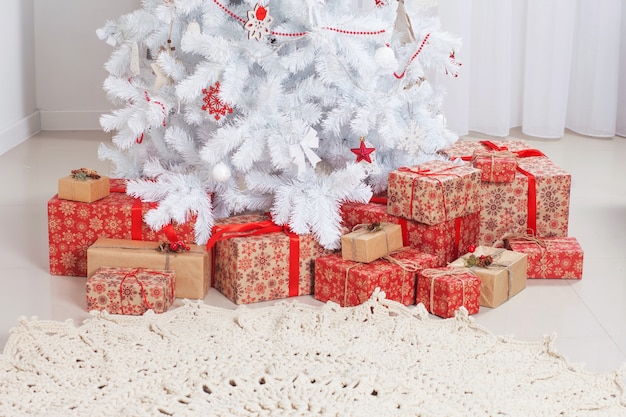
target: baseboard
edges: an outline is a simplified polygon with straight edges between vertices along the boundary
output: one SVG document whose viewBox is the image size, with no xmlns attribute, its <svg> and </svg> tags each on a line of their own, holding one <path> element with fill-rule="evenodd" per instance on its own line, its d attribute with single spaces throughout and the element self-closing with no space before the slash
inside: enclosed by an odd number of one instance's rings
<svg viewBox="0 0 626 417">
<path fill-rule="evenodd" d="M 33 135 L 41 130 L 41 125 L 40 112 L 36 111 L 4 130 L 0 132 L 0 155 L 1 155 L 23 142 Z"/>
<path fill-rule="evenodd" d="M 41 110 L 41 124 L 42 130 L 51 130 L 55 131 L 62 130 L 102 130 L 99 121 L 100 117 L 107 112 L 106 110 L 100 111 L 53 111 Z"/>
</svg>

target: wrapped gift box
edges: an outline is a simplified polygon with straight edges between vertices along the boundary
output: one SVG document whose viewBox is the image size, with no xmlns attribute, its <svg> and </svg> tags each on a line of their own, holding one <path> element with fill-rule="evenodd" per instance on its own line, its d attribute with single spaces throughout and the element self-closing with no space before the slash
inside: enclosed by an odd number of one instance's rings
<svg viewBox="0 0 626 417">
<path fill-rule="evenodd" d="M 381 259 L 368 263 L 361 263 L 343 259 L 340 254 L 332 254 L 318 258 L 315 262 L 315 287 L 314 298 L 322 302 L 332 301 L 344 306 L 353 306 L 361 304 L 368 300 L 377 287 L 386 293 L 386 298 L 408 305 L 414 304 L 415 296 L 416 274 L 421 268 L 428 268 L 438 264 L 438 260 L 435 256 L 423 253 L 411 248 L 398 251 L 391 254 L 392 258 L 405 264 L 405 268 L 409 265 L 416 267 L 406 269 L 396 263 Z"/>
<path fill-rule="evenodd" d="M 341 236 L 341 244 L 342 256 L 344 260 L 349 260 L 368 263 L 387 255 L 392 252 L 403 247 L 401 225 L 390 223 L 375 223 L 360 225 L 358 229 Z"/>
<path fill-rule="evenodd" d="M 449 264 L 453 267 L 466 267 L 472 254 L 476 257 L 485 256 L 491 256 L 494 262 L 490 265 L 485 267 L 476 266 L 471 268 L 474 273 L 481 279 L 481 286 L 480 305 L 493 308 L 503 303 L 526 288 L 527 276 L 527 255 L 523 253 L 506 250 L 502 248 L 498 248 L 479 246 L 471 255 L 469 253 Z"/>
<path fill-rule="evenodd" d="M 403 167 L 389 173 L 388 182 L 388 210 L 390 214 L 430 225 L 438 224 L 479 211 L 480 207 L 480 183 L 481 171 L 467 165 L 460 165 L 445 161 L 434 160 L 412 168 Z"/>
<path fill-rule="evenodd" d="M 312 234 L 299 236 L 271 223 L 266 215 L 254 215 L 235 216 L 219 220 L 212 234 L 217 237 L 220 231 L 226 231 L 213 245 L 214 266 L 213 285 L 218 291 L 236 304 L 245 304 L 269 300 L 282 299 L 294 296 L 313 294 L 314 260 L 331 252 L 318 245 Z"/>
<path fill-rule="evenodd" d="M 561 237 L 568 234 L 571 175 L 559 167 L 543 154 L 522 140 L 509 140 L 505 141 L 459 141 L 441 152 L 452 159 L 460 158 L 470 161 L 475 151 L 510 149 L 517 156 L 518 166 L 514 181 L 510 183 L 496 183 L 482 182 L 481 187 L 482 197 L 479 244 L 487 246 L 491 246 L 505 235 L 525 233 L 530 229 L 536 236 Z"/>
<path fill-rule="evenodd" d="M 528 278 L 582 279 L 584 253 L 579 243 L 575 237 L 560 237 L 540 238 L 526 237 L 524 238 L 514 238 L 506 240 L 506 247 L 510 250 L 523 253 L 528 255 Z"/>
<path fill-rule="evenodd" d="M 453 261 L 466 252 L 468 246 L 477 244 L 480 224 L 480 213 L 474 213 L 434 225 L 429 225 L 400 217 L 394 216 L 388 213 L 386 204 L 382 202 L 365 204 L 357 203 L 347 203 L 342 206 L 342 218 L 345 226 L 351 228 L 359 224 L 379 222 L 398 223 L 401 227 L 404 246 L 409 246 L 423 252 L 435 255 L 440 259 L 440 266 Z"/>
<path fill-rule="evenodd" d="M 472 162 L 473 167 L 481 170 L 481 181 L 485 182 L 508 183 L 514 180 L 517 167 L 517 160 L 514 154 L 509 151 L 475 151 L 473 155 Z"/>
<path fill-rule="evenodd" d="M 125 180 L 111 179 L 111 190 L 116 190 L 107 197 L 92 203 L 77 202 L 59 199 L 57 195 L 48 201 L 48 229 L 50 274 L 54 275 L 75 276 L 87 277 L 87 248 L 100 237 L 162 242 L 167 241 L 167 236 L 162 232 L 156 232 L 143 222 L 143 215 L 153 207 L 125 194 Z M 194 227 L 196 222 L 192 219 L 189 223 L 174 226 L 179 238 L 185 242 L 190 243 L 195 241 Z"/>
<path fill-rule="evenodd" d="M 174 298 L 175 272 L 167 270 L 158 270 L 139 268 L 129 268 L 101 267 L 87 280 L 86 289 L 87 310 L 105 310 L 112 314 L 141 315 L 150 309 L 157 313 L 165 312 L 173 303 Z"/>
<path fill-rule="evenodd" d="M 416 301 L 418 303 L 422 303 L 429 312 L 444 318 L 449 318 L 454 316 L 456 310 L 463 306 L 466 308 L 469 314 L 475 314 L 479 312 L 480 304 L 481 279 L 473 273 L 470 269 L 466 268 L 443 267 L 439 268 L 424 269 L 419 273 L 418 278 Z"/>
<path fill-rule="evenodd" d="M 81 179 L 77 179 L 70 175 L 58 180 L 58 199 L 69 200 L 80 202 L 90 203 L 101 199 L 110 195 L 110 177 L 102 176 L 96 179 L 91 178 Z"/>
<path fill-rule="evenodd" d="M 172 270 L 176 272 L 176 289 L 175 294 L 176 298 L 203 299 L 207 292 L 211 282 L 210 271 L 210 255 L 204 246 L 189 245 L 189 251 L 174 252 L 162 250 L 160 242 L 155 242 L 105 238 L 100 238 L 87 249 L 87 274 L 89 278 L 100 268 L 106 266 L 124 268 L 142 268 Z"/>
</svg>

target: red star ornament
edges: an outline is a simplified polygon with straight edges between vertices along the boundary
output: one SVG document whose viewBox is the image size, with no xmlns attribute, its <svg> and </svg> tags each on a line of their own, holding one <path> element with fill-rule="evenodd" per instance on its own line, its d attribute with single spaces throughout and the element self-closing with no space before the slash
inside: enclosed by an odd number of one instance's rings
<svg viewBox="0 0 626 417">
<path fill-rule="evenodd" d="M 373 163 L 369 155 L 374 152 L 376 148 L 368 148 L 365 143 L 364 137 L 360 137 L 360 148 L 352 148 L 351 151 L 357 156 L 356 163 L 358 163 L 364 160 L 369 163 Z"/>
</svg>

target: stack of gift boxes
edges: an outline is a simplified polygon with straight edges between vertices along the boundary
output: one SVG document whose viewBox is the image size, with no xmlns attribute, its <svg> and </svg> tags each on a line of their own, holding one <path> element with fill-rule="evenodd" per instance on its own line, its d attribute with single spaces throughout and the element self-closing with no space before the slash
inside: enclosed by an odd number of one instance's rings
<svg viewBox="0 0 626 417">
<path fill-rule="evenodd" d="M 341 239 L 341 251 L 324 250 L 312 236 L 294 234 L 287 228 L 274 224 L 265 212 L 218 219 L 206 247 L 185 243 L 194 241 L 194 221 L 153 232 L 143 221 L 144 214 L 153 206 L 125 194 L 124 180 L 72 176 L 59 180 L 59 194 L 48 201 L 50 269 L 52 275 L 87 276 L 87 309 L 107 310 L 116 314 L 141 314 L 149 308 L 158 313 L 168 309 L 175 298 L 203 299 L 211 285 L 237 305 L 304 295 L 346 306 L 362 304 L 378 287 L 389 299 L 408 305 L 422 303 L 430 313 L 449 318 L 462 306 L 472 315 L 482 306 L 495 308 L 525 288 L 527 278 L 581 278 L 583 253 L 576 239 L 567 235 L 571 177 L 539 151 L 520 140 L 503 141 L 459 142 L 441 152 L 443 158 L 412 167 L 402 167 L 389 173 L 387 195 L 374 198 L 368 204 L 344 203 L 341 213 L 346 232 Z"/>
</svg>

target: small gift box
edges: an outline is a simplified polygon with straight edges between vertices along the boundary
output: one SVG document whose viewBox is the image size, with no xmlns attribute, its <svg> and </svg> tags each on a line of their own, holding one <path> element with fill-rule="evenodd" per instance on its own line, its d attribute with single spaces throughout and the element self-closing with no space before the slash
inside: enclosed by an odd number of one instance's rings
<svg viewBox="0 0 626 417">
<path fill-rule="evenodd" d="M 514 179 L 518 163 L 515 155 L 509 151 L 475 151 L 472 160 L 472 166 L 481 170 L 481 181 L 485 182 L 504 183 L 512 182 Z"/>
<path fill-rule="evenodd" d="M 148 310 L 152 310 L 156 313 L 163 313 L 173 304 L 175 289 L 175 272 L 167 270 L 157 270 L 141 268 L 129 268 L 101 267 L 87 280 L 86 289 L 87 310 L 105 310 L 112 314 L 141 315 Z"/>
<path fill-rule="evenodd" d="M 430 225 L 437 224 L 480 211 L 480 183 L 481 171 L 468 165 L 461 165 L 446 161 L 433 160 L 413 168 L 403 167 L 389 173 L 388 182 L 388 210 L 390 214 Z"/>
<path fill-rule="evenodd" d="M 403 247 L 401 226 L 397 224 L 375 222 L 370 224 L 364 224 L 355 226 L 351 232 L 342 236 L 341 241 L 342 256 L 344 260 L 349 260 L 368 263 L 380 258 L 394 251 Z"/>
<path fill-rule="evenodd" d="M 499 248 L 478 246 L 473 253 L 469 253 L 451 263 L 451 267 L 469 267 L 482 281 L 481 288 L 480 305 L 493 308 L 503 303 L 526 288 L 527 274 L 527 255 Z"/>
<path fill-rule="evenodd" d="M 48 202 L 48 235 L 50 275 L 87 277 L 87 249 L 100 237 L 159 242 L 170 240 L 164 231 L 154 231 L 143 221 L 143 217 L 154 206 L 125 194 L 125 179 L 110 179 L 110 196 L 91 203 L 64 200 L 55 195 Z M 173 226 L 179 239 L 187 243 L 195 241 L 195 218 L 186 223 Z"/>
<path fill-rule="evenodd" d="M 318 258 L 315 262 L 315 285 L 314 298 L 322 302 L 332 301 L 344 306 L 355 306 L 367 301 L 377 287 L 386 293 L 386 298 L 408 305 L 415 304 L 415 293 L 416 275 L 419 270 L 437 265 L 439 261 L 435 256 L 427 254 L 408 248 L 404 248 L 398 251 L 391 253 L 389 258 L 376 260 L 370 263 L 361 263 L 343 259 L 340 254 L 332 254 Z"/>
<path fill-rule="evenodd" d="M 176 272 L 176 289 L 175 294 L 176 298 L 203 299 L 208 291 L 211 282 L 210 271 L 210 256 L 205 247 L 197 245 L 187 245 L 188 249 L 184 249 L 178 252 L 168 249 L 167 245 L 162 243 L 121 239 L 100 238 L 88 248 L 87 255 L 88 277 L 93 276 L 99 268 L 106 266 L 122 268 L 146 268 L 160 270 L 172 270 Z"/>
<path fill-rule="evenodd" d="M 513 251 L 524 253 L 528 255 L 528 278 L 580 279 L 582 279 L 584 253 L 579 243 L 575 237 L 553 237 L 547 238 L 525 237 L 517 237 L 513 238 L 506 238 L 505 243 L 507 248 Z"/>
<path fill-rule="evenodd" d="M 95 171 L 83 168 L 77 170 L 73 170 L 71 175 L 58 180 L 58 197 L 59 199 L 90 203 L 101 199 L 110 195 L 110 182 L 109 177 L 101 176 Z"/>
<path fill-rule="evenodd" d="M 252 214 L 250 215 L 234 216 L 217 221 L 208 245 L 213 248 L 214 265 L 213 286 L 235 304 L 246 304 L 269 300 L 281 299 L 303 295 L 313 294 L 314 260 L 318 257 L 331 253 L 319 245 L 312 235 L 298 235 L 292 232 L 286 227 L 276 225 L 264 214 Z"/>
<path fill-rule="evenodd" d="M 462 306 L 466 308 L 469 314 L 475 314 L 479 312 L 480 304 L 481 279 L 467 268 L 443 267 L 439 268 L 424 269 L 419 273 L 418 278 L 416 302 L 424 304 L 425 308 L 431 313 L 444 318 L 448 318 L 453 317 L 456 311 Z"/>
<path fill-rule="evenodd" d="M 478 240 L 480 213 L 474 213 L 434 225 L 429 225 L 389 214 L 387 210 L 386 200 L 379 203 L 347 203 L 342 206 L 342 217 L 345 227 L 352 228 L 358 224 L 379 222 L 396 223 L 400 225 L 402 232 L 403 245 L 412 247 L 421 251 L 435 255 L 439 258 L 441 266 L 456 259 L 463 254 L 468 246 L 477 244 Z"/>
</svg>

